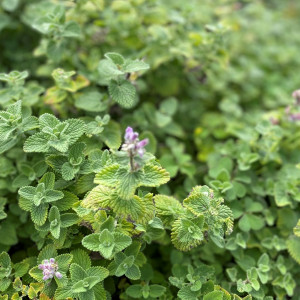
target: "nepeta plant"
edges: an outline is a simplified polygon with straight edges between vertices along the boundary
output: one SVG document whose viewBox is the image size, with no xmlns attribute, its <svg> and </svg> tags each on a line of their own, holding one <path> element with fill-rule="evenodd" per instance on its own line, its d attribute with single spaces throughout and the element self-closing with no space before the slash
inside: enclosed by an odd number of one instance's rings
<svg viewBox="0 0 300 300">
<path fill-rule="evenodd" d="M 298 300 L 300 276 L 299 107 L 299 79 L 295 73 L 300 67 L 299 50 L 300 44 L 298 15 L 300 3 L 252 1 L 150 1 L 138 0 L 100 1 L 2 0 L 0 6 L 0 300 L 108 300 L 112 299 L 187 300 Z"/>
</svg>

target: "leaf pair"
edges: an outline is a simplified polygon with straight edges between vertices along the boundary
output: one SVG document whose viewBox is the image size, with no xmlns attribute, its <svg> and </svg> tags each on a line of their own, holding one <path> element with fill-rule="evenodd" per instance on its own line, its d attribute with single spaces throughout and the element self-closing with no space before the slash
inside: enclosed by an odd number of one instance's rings
<svg viewBox="0 0 300 300">
<path fill-rule="evenodd" d="M 21 197 L 19 200 L 19 204 L 21 208 L 27 211 L 30 211 L 33 222 L 38 225 L 43 225 L 46 220 L 48 212 L 49 204 L 63 198 L 64 197 L 64 193 L 60 191 L 54 189 L 55 175 L 52 173 L 46 173 L 41 179 L 36 187 L 27 186 L 20 188 L 18 192 Z"/>
<path fill-rule="evenodd" d="M 131 108 L 137 101 L 136 89 L 133 84 L 126 80 L 125 76 L 126 74 L 148 69 L 149 65 L 144 62 L 140 60 L 134 60 L 126 59 L 121 55 L 117 53 L 106 53 L 105 55 L 106 59 L 104 59 L 99 62 L 98 69 L 100 77 L 100 83 L 104 85 L 108 85 L 109 94 L 112 98 L 115 101 L 121 106 L 125 108 Z"/>
<path fill-rule="evenodd" d="M 83 245 L 90 250 L 95 251 L 99 251 L 104 258 L 109 259 L 116 253 L 121 251 L 131 244 L 131 238 L 121 233 L 115 232 L 111 232 L 107 229 L 105 229 L 100 233 L 94 233 L 85 237 L 82 241 Z"/>
<path fill-rule="evenodd" d="M 51 166 L 54 170 L 62 175 L 63 179 L 68 181 L 73 179 L 76 174 L 87 174 L 91 172 L 90 164 L 85 158 L 84 149 L 85 151 L 86 145 L 83 143 L 76 143 L 71 146 L 69 150 L 67 155 L 49 155 L 46 159 L 47 164 Z"/>
<path fill-rule="evenodd" d="M 20 100 L 15 103 L 7 107 L 6 111 L 0 111 L 0 153 L 4 152 L 15 146 L 18 141 L 20 136 L 25 132 L 39 127 L 37 118 L 30 115 L 30 111 L 25 109 L 22 110 L 22 103 Z"/>
<path fill-rule="evenodd" d="M 144 263 L 142 254 L 140 252 L 141 243 L 134 241 L 129 247 L 125 249 L 124 253 L 122 252 L 116 253 L 114 257 L 114 261 L 111 262 L 108 267 L 110 274 L 120 277 L 124 275 L 128 278 L 133 280 L 137 280 L 141 277 L 141 273 L 139 267 L 141 265 Z"/>
<path fill-rule="evenodd" d="M 67 213 L 60 215 L 60 213 L 57 207 L 56 206 L 52 206 L 49 212 L 48 220 L 45 224 L 41 226 L 37 226 L 37 229 L 41 231 L 50 231 L 52 235 L 55 239 L 59 239 L 61 232 L 61 230 L 71 226 L 77 223 L 79 219 L 77 215 L 72 213 Z"/>
<path fill-rule="evenodd" d="M 65 299 L 71 296 L 80 300 L 89 300 L 106 299 L 106 293 L 101 283 L 109 274 L 108 270 L 102 267 L 91 267 L 85 270 L 79 264 L 73 263 L 70 268 L 71 279 L 66 286 L 58 288 L 55 293 L 55 299 L 60 300 Z"/>
<path fill-rule="evenodd" d="M 40 132 L 34 134 L 27 139 L 24 144 L 24 152 L 46 152 L 50 151 L 54 149 L 60 152 L 67 152 L 70 146 L 78 140 L 80 136 L 84 134 L 85 130 L 85 124 L 82 120 L 76 119 L 69 119 L 63 122 L 59 121 L 56 117 L 50 114 L 46 113 L 39 117 L 39 124 Z"/>
</svg>

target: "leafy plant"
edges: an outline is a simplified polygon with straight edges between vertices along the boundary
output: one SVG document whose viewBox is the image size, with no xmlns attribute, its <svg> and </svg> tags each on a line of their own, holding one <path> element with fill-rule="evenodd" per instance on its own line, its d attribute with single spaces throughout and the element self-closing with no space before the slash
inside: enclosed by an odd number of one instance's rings
<svg viewBox="0 0 300 300">
<path fill-rule="evenodd" d="M 202 300 L 297 300 L 300 291 L 299 134 L 300 106 L 299 75 L 299 24 L 300 4 L 295 1 L 226 1 L 222 0 L 158 1 L 133 0 L 101 1 L 1 0 L 0 8 L 0 300 L 40 299 L 45 300 L 71 299 L 76 300 L 121 299 Z"/>
</svg>

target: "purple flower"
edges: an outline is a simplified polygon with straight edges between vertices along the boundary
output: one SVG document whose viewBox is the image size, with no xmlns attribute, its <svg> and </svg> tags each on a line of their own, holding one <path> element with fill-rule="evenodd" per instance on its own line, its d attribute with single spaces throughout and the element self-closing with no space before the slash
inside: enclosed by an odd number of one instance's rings
<svg viewBox="0 0 300 300">
<path fill-rule="evenodd" d="M 135 133 L 131 127 L 127 127 L 125 132 L 125 136 L 124 137 L 126 142 L 134 142 L 138 137 L 139 135 L 136 131 Z"/>
<path fill-rule="evenodd" d="M 295 90 L 292 94 L 292 96 L 296 101 L 299 106 L 300 102 L 300 88 L 299 90 Z"/>
<path fill-rule="evenodd" d="M 37 267 L 41 270 L 43 270 L 43 280 L 47 281 L 46 280 L 54 278 L 55 275 L 58 279 L 62 279 L 62 275 L 59 271 L 58 273 L 58 265 L 53 257 L 49 259 L 50 260 L 46 259 L 42 261 L 44 262 Z"/>
<path fill-rule="evenodd" d="M 139 134 L 138 133 L 133 131 L 133 128 L 127 126 L 124 137 L 125 141 L 125 142 L 122 146 L 122 150 L 125 151 L 129 152 L 129 156 L 134 156 L 139 155 L 140 157 L 144 157 L 143 156 L 146 151 L 144 148 L 149 142 L 149 140 L 148 139 L 144 139 L 140 141 L 138 137 L 139 137 Z"/>
<path fill-rule="evenodd" d="M 293 113 L 289 115 L 290 122 L 291 121 L 299 121 L 300 119 L 300 113 Z"/>
</svg>

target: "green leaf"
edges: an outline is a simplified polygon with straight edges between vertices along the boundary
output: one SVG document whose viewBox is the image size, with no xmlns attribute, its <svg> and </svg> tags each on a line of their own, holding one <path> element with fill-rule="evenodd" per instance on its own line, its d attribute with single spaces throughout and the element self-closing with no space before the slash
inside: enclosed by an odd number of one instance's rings
<svg viewBox="0 0 300 300">
<path fill-rule="evenodd" d="M 72 263 L 70 267 L 70 272 L 72 281 L 75 282 L 81 281 L 83 279 L 87 277 L 87 274 L 85 270 L 79 265 L 75 263 Z"/>
<path fill-rule="evenodd" d="M 64 193 L 60 191 L 54 190 L 46 190 L 45 195 L 45 202 L 47 203 L 54 202 L 58 200 L 63 198 L 64 197 Z"/>
<path fill-rule="evenodd" d="M 107 259 L 112 255 L 114 247 L 114 238 L 113 234 L 108 231 L 108 229 L 104 229 L 100 234 L 98 242 L 98 248 L 102 256 Z"/>
<path fill-rule="evenodd" d="M 67 162 L 63 164 L 61 170 L 62 175 L 63 179 L 64 179 L 68 181 L 72 180 L 75 176 L 75 175 L 78 171 L 80 169 L 75 168 L 68 162 Z"/>
<path fill-rule="evenodd" d="M 108 59 L 111 60 L 114 64 L 119 65 L 120 65 L 120 66 L 124 64 L 125 60 L 123 56 L 117 53 L 112 52 L 108 52 L 107 54 L 106 52 L 104 56 Z"/>
<path fill-rule="evenodd" d="M 23 261 L 21 262 L 20 262 L 16 264 L 14 264 L 15 276 L 16 277 L 21 277 L 25 275 L 28 271 L 29 267 L 29 263 L 25 262 L 27 261 Z"/>
<path fill-rule="evenodd" d="M 91 261 L 89 255 L 84 250 L 80 249 L 76 249 L 76 250 L 71 251 L 71 256 L 72 254 L 73 258 L 72 262 L 75 263 L 80 266 L 84 269 L 87 269 L 91 267 Z"/>
<path fill-rule="evenodd" d="M 7 289 L 10 285 L 11 284 L 11 280 L 8 278 L 2 278 L 4 279 L 0 279 L 0 291 L 4 291 L 7 290 Z"/>
<path fill-rule="evenodd" d="M 299 264 L 300 264 L 300 237 L 295 236 L 291 236 L 286 242 L 288 250 L 289 253 L 294 260 Z"/>
<path fill-rule="evenodd" d="M 197 300 L 198 298 L 199 293 L 198 291 L 196 292 L 191 290 L 189 286 L 183 286 L 178 292 L 178 297 L 183 300 Z"/>
<path fill-rule="evenodd" d="M 11 272 L 11 260 L 9 256 L 6 252 L 2 252 L 0 255 L 0 279 L 9 276 Z"/>
<path fill-rule="evenodd" d="M 102 184 L 107 186 L 112 187 L 118 182 L 118 178 L 117 173 L 119 169 L 119 165 L 117 164 L 113 164 L 103 168 L 98 174 L 96 174 L 94 182 L 98 184 Z"/>
<path fill-rule="evenodd" d="M 185 210 L 181 204 L 178 200 L 172 197 L 164 195 L 156 195 L 154 198 L 157 214 L 163 221 L 167 226 L 170 226 L 173 221 L 182 214 L 183 214 Z"/>
<path fill-rule="evenodd" d="M 54 187 L 55 181 L 55 177 L 54 173 L 50 172 L 48 172 L 43 175 L 43 176 L 39 181 L 39 183 L 44 183 L 45 187 L 45 189 L 50 190 L 52 190 Z"/>
<path fill-rule="evenodd" d="M 34 187 L 30 186 L 26 186 L 21 188 L 20 188 L 18 192 L 20 196 L 21 196 L 26 199 L 31 200 L 32 200 L 35 195 L 36 191 L 36 189 Z"/>
<path fill-rule="evenodd" d="M 116 122 L 112 120 L 104 127 L 104 128 L 103 132 L 100 135 L 100 137 L 107 146 L 112 149 L 117 149 L 120 147 L 121 143 L 121 134 L 120 125 Z"/>
<path fill-rule="evenodd" d="M 165 287 L 160 285 L 155 284 L 153 285 L 148 286 L 150 287 L 150 296 L 153 297 L 159 297 L 163 295 L 165 293 L 166 289 Z"/>
<path fill-rule="evenodd" d="M 93 287 L 93 291 L 95 295 L 95 299 L 97 300 L 98 299 L 106 299 L 107 297 L 107 293 L 105 289 L 104 288 L 100 282 L 99 284 L 98 284 Z"/>
<path fill-rule="evenodd" d="M 122 67 L 122 70 L 127 73 L 137 72 L 138 71 L 145 70 L 149 69 L 149 65 L 146 63 L 140 60 L 127 60 Z"/>
<path fill-rule="evenodd" d="M 14 11 L 18 6 L 19 4 L 19 0 L 3 0 L 2 2 L 2 6 L 4 10 L 6 10 L 10 12 Z"/>
<path fill-rule="evenodd" d="M 103 59 L 102 61 L 101 59 L 98 65 L 98 70 L 100 78 L 100 84 L 104 84 L 105 85 L 109 84 L 110 80 L 115 79 L 120 75 L 123 75 L 124 73 L 123 71 L 119 70 L 115 63 L 108 59 Z"/>
<path fill-rule="evenodd" d="M 140 184 L 141 179 L 142 177 L 142 173 L 138 171 L 136 172 L 131 172 L 126 169 L 119 169 L 117 173 L 117 175 L 119 179 L 117 187 L 118 196 L 119 196 L 124 199 L 127 199 L 133 197 L 136 189 Z"/>
<path fill-rule="evenodd" d="M 205 295 L 203 299 L 204 300 L 223 300 L 223 293 L 220 291 L 215 291 L 211 292 Z"/>
<path fill-rule="evenodd" d="M 131 297 L 135 298 L 142 299 L 142 286 L 138 284 L 134 284 L 136 285 L 130 285 L 126 290 L 126 294 Z"/>
<path fill-rule="evenodd" d="M 26 152 L 47 152 L 49 148 L 47 136 L 44 133 L 40 132 L 41 133 L 37 133 L 31 136 L 25 141 L 23 149 Z"/>
<path fill-rule="evenodd" d="M 133 107 L 137 101 L 136 90 L 135 88 L 129 81 L 125 80 L 115 81 L 117 80 L 111 80 L 109 84 L 108 89 L 110 95 L 114 101 L 115 101 L 121 106 L 128 109 L 129 108 Z"/>
<path fill-rule="evenodd" d="M 37 267 L 32 267 L 34 268 L 30 269 L 29 274 L 30 276 L 39 282 L 42 282 L 43 280 L 43 274 L 42 270 L 41 270 L 36 266 Z"/>
<path fill-rule="evenodd" d="M 96 91 L 92 90 L 83 93 L 76 97 L 75 102 L 75 106 L 80 109 L 87 111 L 94 112 L 101 112 L 107 109 L 107 102 L 103 102 L 103 94 L 95 90 Z"/>
<path fill-rule="evenodd" d="M 16 234 L 16 229 L 9 220 L 5 219 L 7 220 L 1 221 L 0 232 L 0 245 L 12 246 L 18 243 L 17 232 Z"/>
<path fill-rule="evenodd" d="M 62 36 L 67 37 L 74 37 L 74 38 L 82 36 L 81 35 L 81 30 L 79 24 L 74 21 L 70 21 L 66 23 L 63 30 Z"/>
<path fill-rule="evenodd" d="M 65 211 L 73 207 L 74 204 L 79 201 L 78 197 L 74 194 L 68 191 L 63 191 L 64 197 L 55 202 L 55 206 L 61 211 Z"/>
<path fill-rule="evenodd" d="M 275 184 L 274 187 L 274 195 L 276 204 L 278 207 L 282 207 L 291 204 L 291 201 L 289 196 L 287 192 L 287 188 L 282 184 Z"/>
<path fill-rule="evenodd" d="M 63 287 L 58 287 L 55 292 L 55 299 L 60 300 L 64 300 L 69 297 L 73 294 L 72 290 L 72 286 L 70 285 Z"/>
<path fill-rule="evenodd" d="M 84 237 L 82 240 L 82 242 L 83 246 L 92 251 L 99 251 L 100 239 L 100 234 L 98 233 L 94 233 Z"/>
<path fill-rule="evenodd" d="M 85 122 L 79 119 L 69 119 L 65 122 L 69 125 L 66 129 L 64 133 L 64 135 L 68 137 L 69 143 L 69 145 L 71 145 L 76 142 L 79 138 L 81 136 L 85 133 L 86 127 Z"/>
<path fill-rule="evenodd" d="M 53 244 L 48 244 L 50 245 L 45 246 L 39 254 L 37 259 L 37 263 L 40 264 L 41 264 L 43 260 L 47 259 L 54 258 L 57 256 L 57 252 Z"/>
<path fill-rule="evenodd" d="M 61 227 L 64 228 L 69 227 L 77 223 L 79 219 L 79 218 L 76 214 L 70 213 L 65 213 L 67 214 L 62 214 L 61 217 Z"/>
<path fill-rule="evenodd" d="M 66 273 L 73 258 L 72 254 L 62 254 L 55 257 L 55 260 L 58 265 L 60 271 L 62 271 Z"/>
<path fill-rule="evenodd" d="M 87 271 L 88 276 L 92 276 L 96 277 L 98 281 L 102 281 L 109 276 L 109 272 L 106 268 L 98 266 L 94 267 L 92 267 L 88 269 L 87 269 L 86 273 Z"/>
<path fill-rule="evenodd" d="M 149 164 L 147 164 L 143 169 L 144 173 L 142 178 L 140 181 L 139 185 L 142 186 L 157 187 L 163 184 L 164 184 L 170 180 L 170 176 L 168 172 L 164 169 L 161 167 L 155 165 Z"/>
<path fill-rule="evenodd" d="M 38 206 L 32 206 L 31 209 L 31 217 L 33 222 L 40 226 L 44 224 L 45 223 L 47 218 L 48 210 L 49 205 L 47 204 L 42 204 Z"/>
<path fill-rule="evenodd" d="M 114 237 L 115 249 L 113 249 L 117 252 L 121 251 L 127 247 L 132 243 L 132 239 L 128 236 L 124 234 L 116 232 L 115 234 L 114 232 Z"/>
<path fill-rule="evenodd" d="M 141 275 L 139 268 L 134 264 L 135 265 L 133 265 L 126 270 L 125 275 L 128 278 L 132 280 L 136 280 L 140 279 Z"/>
</svg>

